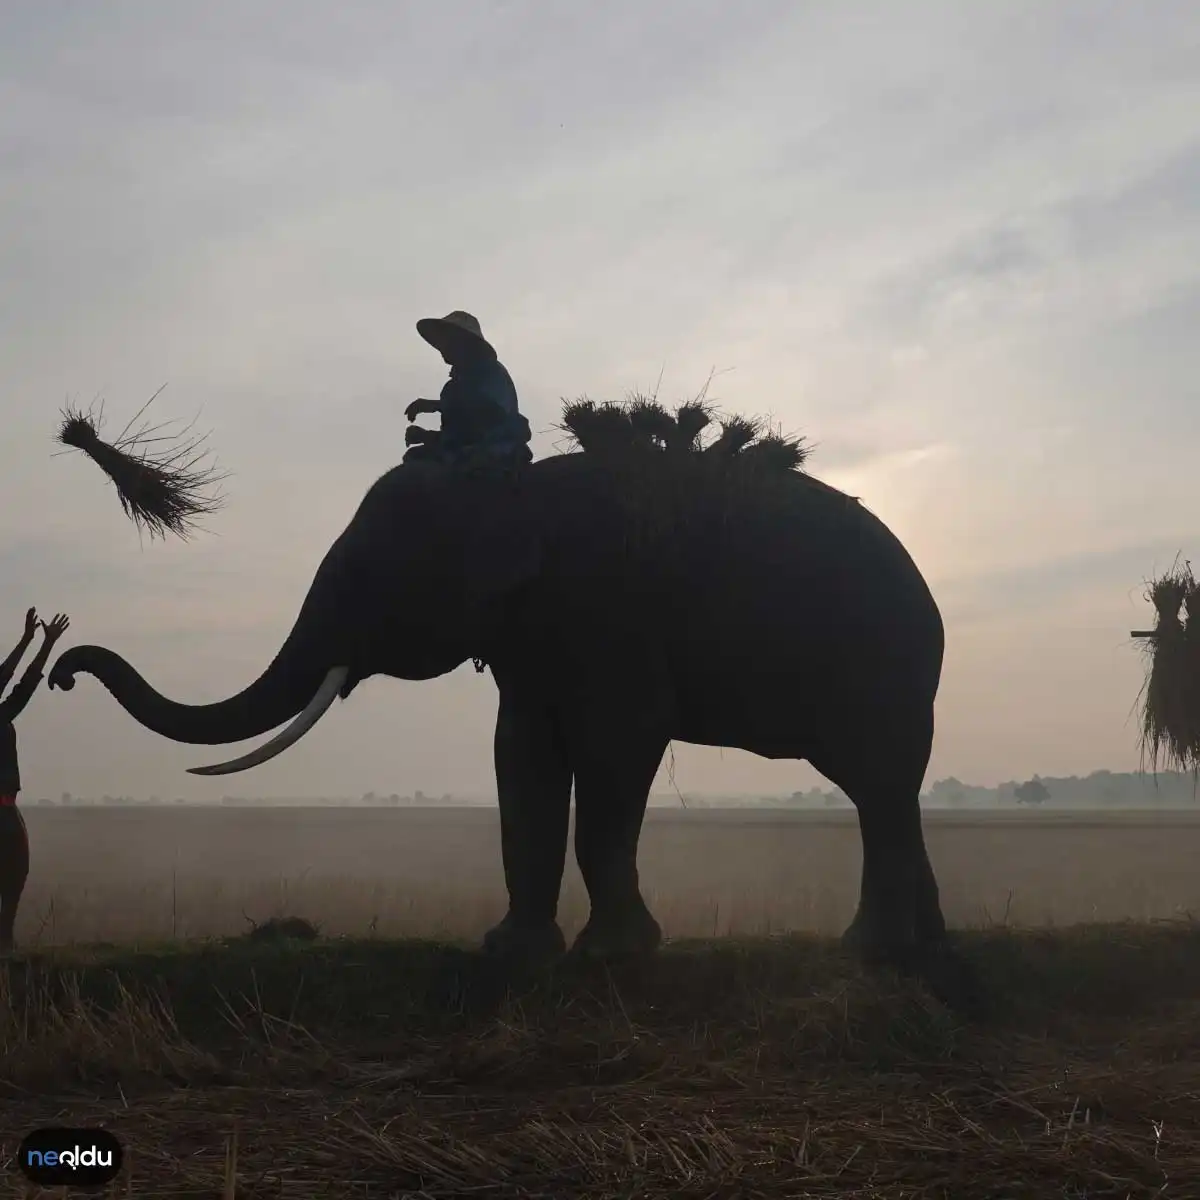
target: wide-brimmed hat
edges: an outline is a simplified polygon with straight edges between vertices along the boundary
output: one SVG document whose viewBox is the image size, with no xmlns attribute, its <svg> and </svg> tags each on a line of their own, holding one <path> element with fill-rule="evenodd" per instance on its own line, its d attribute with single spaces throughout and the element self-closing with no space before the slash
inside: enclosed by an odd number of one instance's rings
<svg viewBox="0 0 1200 1200">
<path fill-rule="evenodd" d="M 420 336 L 440 352 L 473 343 L 480 343 L 489 349 L 493 349 L 483 335 L 478 320 L 472 315 L 463 311 L 455 311 L 442 318 L 425 318 L 417 322 L 416 328 Z"/>
</svg>

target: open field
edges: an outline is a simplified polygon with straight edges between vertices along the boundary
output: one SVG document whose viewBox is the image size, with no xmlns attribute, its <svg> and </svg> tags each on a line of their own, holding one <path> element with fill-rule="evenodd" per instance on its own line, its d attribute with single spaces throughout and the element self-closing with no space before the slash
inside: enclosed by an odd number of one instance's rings
<svg viewBox="0 0 1200 1200">
<path fill-rule="evenodd" d="M 125 1141 L 132 1165 L 114 1195 L 199 1198 L 442 1197 L 965 1197 L 1200 1197 L 1200 928 L 1179 914 L 1200 910 L 1200 818 L 1188 813 L 928 815 L 928 838 L 952 924 L 989 927 L 960 935 L 994 1002 L 985 1021 L 967 1028 L 910 983 L 864 975 L 820 934 L 841 932 L 856 903 L 860 850 L 852 813 L 652 812 L 642 842 L 645 889 L 670 936 L 718 939 L 671 942 L 653 962 L 590 970 L 568 963 L 541 980 L 500 981 L 480 957 L 448 940 L 475 937 L 504 910 L 494 809 L 28 809 L 35 868 L 17 931 L 24 951 L 0 971 L 0 1149 L 7 1164 L 22 1133 L 41 1124 L 103 1124 Z M 247 941 L 247 923 L 284 913 L 305 915 L 327 936 L 312 943 Z M 570 865 L 563 917 L 570 930 L 584 917 L 582 886 Z M 1138 923 L 1020 931 L 1016 926 L 1132 918 Z M 9 1172 L 0 1193 L 29 1197 Z"/>
<path fill-rule="evenodd" d="M 298 913 L 318 923 L 326 934 L 476 938 L 504 911 L 497 810 L 477 808 L 29 808 L 25 810 L 33 849 L 33 865 L 16 932 L 22 943 L 121 942 L 234 935 L 280 912 Z M 935 810 L 926 813 L 927 836 L 949 922 L 960 927 L 1164 918 L 1200 911 L 1200 812 L 961 814 Z M 853 813 L 657 809 L 648 814 L 640 859 L 644 890 L 669 936 L 759 935 L 784 931 L 838 934 L 856 905 L 861 852 Z M 570 932 L 581 924 L 587 909 L 574 860 L 569 857 L 561 917 Z"/>
<path fill-rule="evenodd" d="M 861 975 L 830 943 L 804 937 L 669 944 L 654 961 L 606 970 L 565 965 L 549 976 L 507 991 L 479 957 L 448 945 L 365 939 L 301 944 L 233 942 L 166 949 L 41 951 L 0 969 L 0 1195 L 27 1196 L 8 1165 L 22 1132 L 40 1125 L 104 1125 L 128 1148 L 128 1173 L 111 1195 L 196 1198 L 449 1197 L 681 1197 L 965 1198 L 1200 1197 L 1200 929 L 1178 922 L 1021 933 L 994 931 L 963 935 L 964 947 L 987 980 L 995 1011 L 979 1026 L 961 1027 L 913 985 Z"/>
</svg>

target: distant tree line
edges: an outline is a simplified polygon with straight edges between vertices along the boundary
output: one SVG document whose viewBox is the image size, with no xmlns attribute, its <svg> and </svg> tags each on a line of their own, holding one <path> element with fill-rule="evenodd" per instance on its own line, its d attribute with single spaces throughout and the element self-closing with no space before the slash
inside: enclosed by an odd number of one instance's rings
<svg viewBox="0 0 1200 1200">
<path fill-rule="evenodd" d="M 968 785 L 952 777 L 935 782 L 927 793 L 926 802 L 929 807 L 968 808 L 1038 807 L 1119 808 L 1193 806 L 1200 802 L 1197 780 L 1188 772 L 1162 772 L 1156 775 L 1141 772 L 1118 773 L 1102 770 L 1086 776 L 1046 777 L 1035 775 L 1024 781 L 1009 781 L 992 788 Z"/>
<path fill-rule="evenodd" d="M 468 802 L 446 793 L 440 796 L 428 796 L 418 789 L 412 795 L 364 793 L 358 800 L 350 797 L 300 798 L 261 798 L 224 795 L 218 803 L 225 807 L 239 807 L 273 805 L 315 804 L 325 806 L 367 806 L 390 807 L 463 804 Z M 37 798 L 36 803 L 41 806 L 85 807 L 96 806 L 116 806 L 139 807 L 182 806 L 188 803 L 181 797 L 165 800 L 157 796 L 141 798 L 126 795 L 116 796 L 105 794 L 99 798 L 75 796 L 65 791 L 57 801 L 50 798 Z"/>
<path fill-rule="evenodd" d="M 1200 803 L 1200 790 L 1191 773 L 1161 772 L 1156 776 L 1146 773 L 1115 773 L 1103 769 L 1083 777 L 1033 777 L 1024 781 L 1009 781 L 992 788 L 968 784 L 951 777 L 934 782 L 922 798 L 925 806 L 958 809 L 1020 807 L 1115 808 L 1190 806 Z M 826 809 L 849 808 L 850 802 L 842 791 L 813 788 L 788 795 L 680 796 L 676 793 L 651 796 L 651 803 L 691 808 L 744 807 Z M 218 802 L 225 807 L 310 804 L 330 806 L 407 807 L 493 804 L 494 800 L 467 799 L 447 794 L 432 797 L 419 790 L 409 795 L 368 792 L 357 798 L 264 798 L 225 796 Z M 184 798 L 163 799 L 155 795 L 145 799 L 128 796 L 77 797 L 65 791 L 57 801 L 42 797 L 35 801 L 40 806 L 134 806 L 139 807 L 184 806 Z"/>
</svg>

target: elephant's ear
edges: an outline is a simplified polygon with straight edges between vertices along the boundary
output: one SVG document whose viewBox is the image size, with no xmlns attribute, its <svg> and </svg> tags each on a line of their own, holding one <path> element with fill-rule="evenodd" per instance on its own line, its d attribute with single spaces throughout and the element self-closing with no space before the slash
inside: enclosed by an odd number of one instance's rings
<svg viewBox="0 0 1200 1200">
<path fill-rule="evenodd" d="M 542 562 L 542 527 L 523 505 L 502 501 L 482 513 L 470 531 L 466 540 L 464 565 L 467 588 L 472 606 L 487 607 L 510 595 L 539 574 Z"/>
</svg>

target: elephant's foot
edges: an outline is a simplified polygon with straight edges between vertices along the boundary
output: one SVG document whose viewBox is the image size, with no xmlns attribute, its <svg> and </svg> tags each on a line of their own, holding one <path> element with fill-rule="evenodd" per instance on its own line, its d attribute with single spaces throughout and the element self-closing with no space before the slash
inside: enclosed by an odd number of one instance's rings
<svg viewBox="0 0 1200 1200">
<path fill-rule="evenodd" d="M 589 920 L 575 940 L 571 950 L 571 956 L 587 960 L 610 960 L 636 957 L 653 953 L 662 943 L 662 929 L 639 896 L 636 901 L 618 909 L 606 909 L 599 912 L 594 908 Z"/>
<path fill-rule="evenodd" d="M 556 921 L 550 920 L 532 923 L 515 919 L 511 911 L 500 923 L 487 932 L 483 940 L 483 951 L 491 957 L 514 966 L 540 966 L 561 957 L 566 951 L 565 938 Z"/>
<path fill-rule="evenodd" d="M 844 951 L 856 958 L 869 968 L 899 968 L 907 953 L 911 940 L 891 936 L 882 929 L 873 927 L 871 922 L 865 918 L 861 907 L 841 937 L 841 945 Z"/>
<path fill-rule="evenodd" d="M 940 1002 L 963 1018 L 974 1021 L 982 1020 L 987 1014 L 987 1003 L 982 981 L 975 966 L 952 945 L 948 937 L 922 942 L 914 949 L 912 971 Z"/>
<path fill-rule="evenodd" d="M 984 999 L 982 987 L 976 970 L 951 943 L 946 934 L 919 939 L 898 939 L 870 929 L 860 916 L 855 919 L 842 936 L 842 947 L 855 956 L 870 970 L 893 970 L 903 977 L 918 978 L 940 1002 L 964 1018 L 975 1020 L 984 1016 Z"/>
</svg>

